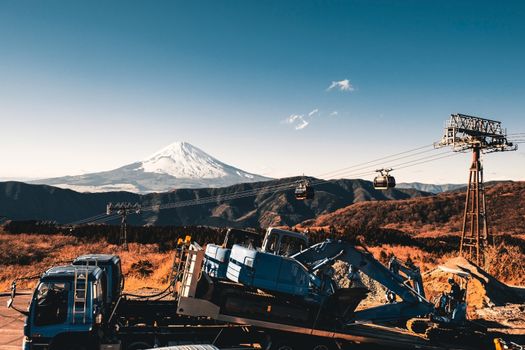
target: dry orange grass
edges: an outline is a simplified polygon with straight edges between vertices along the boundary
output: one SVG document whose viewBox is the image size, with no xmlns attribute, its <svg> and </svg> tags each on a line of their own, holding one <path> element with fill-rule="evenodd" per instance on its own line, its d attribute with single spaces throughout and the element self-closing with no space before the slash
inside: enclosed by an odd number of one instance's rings
<svg viewBox="0 0 525 350">
<path fill-rule="evenodd" d="M 376 247 L 369 247 L 368 250 L 373 254 L 375 258 L 381 260 L 381 253 L 382 251 L 388 255 L 392 254 L 401 260 L 405 261 L 410 258 L 420 269 L 423 272 L 427 271 L 434 268 L 444 260 L 436 255 L 430 254 L 416 247 L 397 245 L 391 245 L 386 244 Z"/>
<path fill-rule="evenodd" d="M 121 247 L 103 241 L 97 242 L 86 242 L 78 241 L 75 237 L 60 235 L 39 235 L 23 234 L 15 235 L 0 233 L 0 291 L 8 291 L 13 279 L 21 277 L 37 276 L 50 267 L 69 263 L 77 256 L 90 253 L 102 253 L 115 254 L 121 256 L 123 272 L 126 277 L 126 291 L 133 291 L 144 287 L 158 289 L 162 289 L 167 286 L 168 278 L 172 263 L 173 252 L 159 253 L 156 244 L 139 244 L 133 243 L 129 244 L 129 251 L 122 250 Z M 154 272 L 146 278 L 140 277 L 132 271 L 131 265 L 140 260 L 146 260 L 152 263 Z M 20 289 L 34 288 L 37 279 L 26 281 L 20 281 L 18 285 Z"/>
</svg>

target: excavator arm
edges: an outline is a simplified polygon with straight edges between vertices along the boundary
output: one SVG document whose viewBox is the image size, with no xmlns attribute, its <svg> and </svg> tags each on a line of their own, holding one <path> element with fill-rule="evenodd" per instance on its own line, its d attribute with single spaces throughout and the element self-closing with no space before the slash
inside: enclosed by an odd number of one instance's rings
<svg viewBox="0 0 525 350">
<path fill-rule="evenodd" d="M 329 240 L 315 245 L 291 257 L 304 265 L 312 274 L 317 268 L 335 260 L 343 261 L 358 269 L 372 279 L 378 282 L 403 300 L 399 302 L 395 302 L 355 312 L 355 319 L 378 321 L 394 320 L 428 314 L 433 311 L 433 305 L 417 290 L 405 282 L 404 278 L 397 273 L 390 270 L 374 258 L 372 254 L 364 250 L 358 248 L 347 242 Z"/>
</svg>

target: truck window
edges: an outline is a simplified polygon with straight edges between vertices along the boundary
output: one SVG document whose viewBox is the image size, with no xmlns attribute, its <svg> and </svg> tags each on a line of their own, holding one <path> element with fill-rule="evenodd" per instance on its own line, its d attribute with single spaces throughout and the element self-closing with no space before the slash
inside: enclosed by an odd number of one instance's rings
<svg viewBox="0 0 525 350">
<path fill-rule="evenodd" d="M 276 233 L 271 233 L 268 239 L 266 246 L 266 252 L 272 253 L 276 253 L 278 248 L 277 246 L 279 241 L 279 235 Z"/>
<path fill-rule="evenodd" d="M 92 287 L 93 299 L 99 301 L 104 302 L 103 289 L 103 285 L 99 282 L 95 282 Z"/>
<path fill-rule="evenodd" d="M 283 236 L 281 240 L 281 242 L 279 250 L 279 255 L 286 256 L 290 256 L 306 248 L 305 241 L 302 239 L 297 237 L 287 236 Z"/>
<path fill-rule="evenodd" d="M 67 320 L 68 300 L 68 296 L 69 284 L 65 282 L 44 282 L 39 285 L 37 290 L 35 310 L 35 325 L 40 326 L 63 323 Z"/>
</svg>

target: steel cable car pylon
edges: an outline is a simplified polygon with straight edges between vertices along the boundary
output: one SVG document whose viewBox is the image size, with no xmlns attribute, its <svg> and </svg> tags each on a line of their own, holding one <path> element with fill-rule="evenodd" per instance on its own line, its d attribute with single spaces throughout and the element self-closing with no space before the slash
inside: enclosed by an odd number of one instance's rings
<svg viewBox="0 0 525 350">
<path fill-rule="evenodd" d="M 507 140 L 506 130 L 501 127 L 501 122 L 462 114 L 452 114 L 445 126 L 444 136 L 441 141 L 434 146 L 437 147 L 452 146 L 453 151 L 458 152 L 472 151 L 473 156 L 470 168 L 465 204 L 459 252 L 461 256 L 465 256 L 480 265 L 484 263 L 484 249 L 490 243 L 490 239 L 487 221 L 485 193 L 483 179 L 483 167 L 481 161 L 481 153 L 486 153 L 517 150 L 517 146 Z"/>
</svg>

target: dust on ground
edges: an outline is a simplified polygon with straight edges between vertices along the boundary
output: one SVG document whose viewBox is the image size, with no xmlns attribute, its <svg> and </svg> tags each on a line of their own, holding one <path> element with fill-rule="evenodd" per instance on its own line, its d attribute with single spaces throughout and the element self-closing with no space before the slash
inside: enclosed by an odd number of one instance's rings
<svg viewBox="0 0 525 350">
<path fill-rule="evenodd" d="M 469 307 L 469 312 L 486 307 L 503 306 L 507 304 L 519 304 L 525 302 L 524 298 L 518 287 L 510 286 L 498 280 L 481 268 L 462 257 L 456 257 L 446 261 L 442 266 L 451 270 L 457 270 L 470 275 L 467 288 L 467 303 Z M 438 296 L 444 291 L 448 291 L 449 288 L 448 279 L 453 275 L 449 272 L 445 271 L 438 267 L 431 271 L 427 272 L 423 278 L 426 282 L 425 287 L 426 294 L 431 298 Z M 461 280 L 459 277 L 454 278 Z"/>
</svg>

